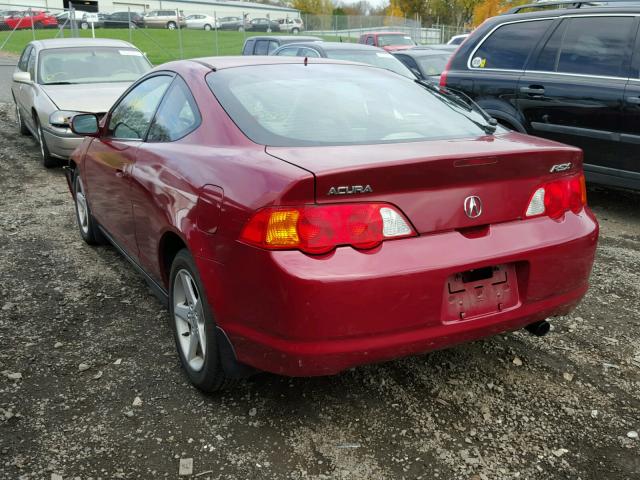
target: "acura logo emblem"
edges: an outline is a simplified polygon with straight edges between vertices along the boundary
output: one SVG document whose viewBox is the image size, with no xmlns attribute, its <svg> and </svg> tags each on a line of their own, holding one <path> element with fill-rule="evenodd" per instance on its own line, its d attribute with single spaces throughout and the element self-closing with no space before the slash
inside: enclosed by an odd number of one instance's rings
<svg viewBox="0 0 640 480">
<path fill-rule="evenodd" d="M 468 196 L 464 201 L 464 210 L 466 214 L 469 218 L 475 218 L 479 217 L 482 213 L 482 202 L 478 196 Z"/>
</svg>

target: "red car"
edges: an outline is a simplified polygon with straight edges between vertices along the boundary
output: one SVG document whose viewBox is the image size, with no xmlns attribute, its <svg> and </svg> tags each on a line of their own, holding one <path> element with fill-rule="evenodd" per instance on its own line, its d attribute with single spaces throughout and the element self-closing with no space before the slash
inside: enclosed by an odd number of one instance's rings
<svg viewBox="0 0 640 480">
<path fill-rule="evenodd" d="M 72 122 L 74 133 L 90 136 L 73 154 L 68 176 L 82 237 L 91 244 L 108 239 L 137 267 L 168 306 L 180 358 L 191 381 L 202 390 L 218 390 L 227 378 L 241 375 L 251 368 L 292 376 L 329 375 L 357 365 L 417 354 L 523 327 L 545 334 L 547 317 L 568 314 L 586 293 L 598 236 L 598 223 L 587 206 L 580 150 L 502 129 L 459 99 L 381 68 L 326 59 L 248 56 L 186 60 L 161 65 L 132 86 L 100 122 L 94 114 L 76 115 Z"/>
<path fill-rule="evenodd" d="M 366 44 L 382 48 L 390 52 L 409 49 L 417 45 L 413 40 L 410 35 L 400 32 L 369 32 L 361 35 L 358 43 Z"/>
<path fill-rule="evenodd" d="M 32 26 L 36 28 L 52 28 L 57 26 L 58 24 L 56 17 L 44 11 L 37 11 L 24 11 L 7 18 L 3 20 L 6 26 L 6 28 L 11 30 L 32 28 Z"/>
</svg>

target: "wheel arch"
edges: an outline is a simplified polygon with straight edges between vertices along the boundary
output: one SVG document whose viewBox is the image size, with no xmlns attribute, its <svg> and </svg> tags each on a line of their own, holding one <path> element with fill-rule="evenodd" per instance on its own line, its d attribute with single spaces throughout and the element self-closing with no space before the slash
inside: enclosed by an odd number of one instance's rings
<svg viewBox="0 0 640 480">
<path fill-rule="evenodd" d="M 186 240 L 177 232 L 173 230 L 168 230 L 162 234 L 158 246 L 158 258 L 162 280 L 167 288 L 168 292 L 172 264 L 177 253 L 183 249 L 189 250 Z"/>
<path fill-rule="evenodd" d="M 484 99 L 480 98 L 475 100 L 486 112 L 500 122 L 509 124 L 513 129 L 521 133 L 527 133 L 524 120 L 520 112 L 508 102 L 496 99 Z"/>
</svg>

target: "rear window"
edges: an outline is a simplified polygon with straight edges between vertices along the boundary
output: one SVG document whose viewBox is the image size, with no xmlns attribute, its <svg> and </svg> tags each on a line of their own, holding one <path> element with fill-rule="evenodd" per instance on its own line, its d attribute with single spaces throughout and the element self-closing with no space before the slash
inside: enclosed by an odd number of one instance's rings
<svg viewBox="0 0 640 480">
<path fill-rule="evenodd" d="M 425 75 L 432 76 L 440 75 L 444 70 L 450 57 L 450 54 L 443 54 L 441 55 L 432 55 L 417 57 L 416 59 L 422 71 Z"/>
<path fill-rule="evenodd" d="M 347 145 L 409 142 L 436 139 L 474 137 L 484 135 L 483 129 L 464 116 L 472 113 L 457 110 L 441 95 L 428 91 L 411 80 L 385 70 L 362 66 L 316 64 L 305 66 L 301 64 L 251 66 L 221 70 L 208 75 L 207 81 L 214 94 L 232 119 L 249 139 L 259 144 L 277 146 Z"/>
<path fill-rule="evenodd" d="M 552 22 L 551 20 L 539 20 L 513 23 L 501 26 L 497 29 L 486 39 L 482 43 L 472 56 L 470 63 L 472 68 L 484 68 L 518 70 L 522 70 L 530 53 Z"/>
<path fill-rule="evenodd" d="M 382 47 L 386 46 L 409 45 L 416 45 L 412 39 L 409 35 L 386 35 L 382 34 L 377 36 L 378 42 L 378 46 Z"/>
</svg>

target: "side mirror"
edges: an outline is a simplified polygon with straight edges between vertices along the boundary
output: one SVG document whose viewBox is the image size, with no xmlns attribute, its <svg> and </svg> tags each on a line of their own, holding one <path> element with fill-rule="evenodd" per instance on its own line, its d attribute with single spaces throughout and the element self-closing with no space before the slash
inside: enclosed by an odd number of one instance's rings
<svg viewBox="0 0 640 480">
<path fill-rule="evenodd" d="M 85 114 L 79 114 L 74 116 L 71 121 L 71 129 L 73 133 L 83 136 L 96 137 L 99 135 L 98 119 L 96 115 L 91 113 Z"/>
<path fill-rule="evenodd" d="M 33 82 L 32 81 L 31 76 L 29 72 L 19 71 L 17 71 L 13 73 L 13 81 L 20 83 L 25 83 L 29 84 Z"/>
</svg>

